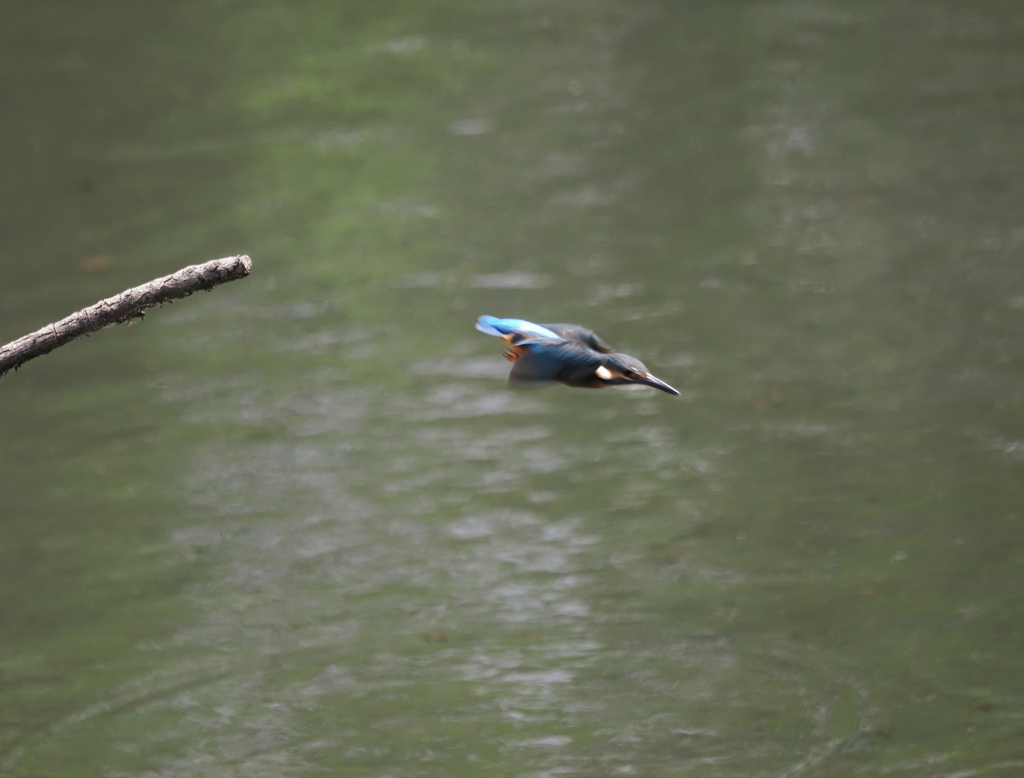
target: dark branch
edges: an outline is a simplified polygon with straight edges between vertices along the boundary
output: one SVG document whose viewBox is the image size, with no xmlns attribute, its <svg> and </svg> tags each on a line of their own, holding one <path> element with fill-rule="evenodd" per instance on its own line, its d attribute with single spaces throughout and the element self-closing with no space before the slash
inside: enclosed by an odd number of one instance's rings
<svg viewBox="0 0 1024 778">
<path fill-rule="evenodd" d="M 175 299 L 186 297 L 198 291 L 211 289 L 220 284 L 245 277 L 251 272 L 252 262 L 248 256 L 235 256 L 186 267 L 170 275 L 159 278 L 106 299 L 39 330 L 0 347 L 0 378 L 30 360 L 48 353 L 54 349 L 102 328 L 143 317 L 146 310 Z"/>
</svg>

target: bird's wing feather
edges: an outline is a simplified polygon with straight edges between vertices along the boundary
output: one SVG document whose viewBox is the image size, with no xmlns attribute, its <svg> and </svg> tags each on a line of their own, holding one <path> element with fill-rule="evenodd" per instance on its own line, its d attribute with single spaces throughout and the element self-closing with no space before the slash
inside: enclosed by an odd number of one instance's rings
<svg viewBox="0 0 1024 778">
<path fill-rule="evenodd" d="M 577 341 L 601 353 L 611 353 L 615 350 L 588 328 L 579 325 L 559 323 L 561 324 L 544 324 L 540 326 L 555 333 L 559 337 L 566 340 Z"/>
<path fill-rule="evenodd" d="M 514 363 L 509 378 L 511 384 L 519 386 L 535 386 L 547 383 L 570 380 L 592 373 L 603 363 L 600 356 L 580 343 L 561 339 L 549 339 L 545 338 L 520 342 L 514 347 L 519 356 Z"/>
</svg>

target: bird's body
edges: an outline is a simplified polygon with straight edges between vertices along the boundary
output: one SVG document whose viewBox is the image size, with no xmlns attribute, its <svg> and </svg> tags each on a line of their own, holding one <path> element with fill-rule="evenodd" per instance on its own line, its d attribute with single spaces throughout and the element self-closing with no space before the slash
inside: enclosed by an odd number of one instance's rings
<svg viewBox="0 0 1024 778">
<path fill-rule="evenodd" d="M 479 331 L 502 338 L 510 346 L 505 357 L 514 363 L 508 380 L 515 386 L 538 386 L 558 381 L 571 387 L 592 388 L 631 384 L 647 385 L 673 395 L 680 394 L 674 388 L 652 375 L 640 361 L 627 355 L 616 352 L 592 331 L 579 325 L 563 324 L 538 325 L 524 320 L 481 316 L 475 325 Z"/>
</svg>

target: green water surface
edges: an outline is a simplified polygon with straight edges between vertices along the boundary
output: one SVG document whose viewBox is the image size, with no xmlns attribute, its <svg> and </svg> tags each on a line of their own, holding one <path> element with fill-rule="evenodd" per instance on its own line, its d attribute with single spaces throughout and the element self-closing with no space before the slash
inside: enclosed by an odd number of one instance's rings
<svg viewBox="0 0 1024 778">
<path fill-rule="evenodd" d="M 1012 2 L 576 0 L 86 3 L 16 0 L 1 12 L 0 343 L 130 286 L 216 256 L 251 254 L 254 275 L 53 352 L 0 382 L 0 774 L 15 776 L 618 776 L 1007 776 L 1024 775 L 1024 7 Z M 479 313 L 586 324 L 682 391 L 507 390 L 500 342 L 472 330 Z"/>
</svg>

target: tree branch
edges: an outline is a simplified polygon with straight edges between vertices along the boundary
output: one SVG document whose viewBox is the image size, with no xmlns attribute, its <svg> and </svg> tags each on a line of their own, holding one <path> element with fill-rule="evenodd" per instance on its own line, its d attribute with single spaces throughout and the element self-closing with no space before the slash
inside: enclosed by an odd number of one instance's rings
<svg viewBox="0 0 1024 778">
<path fill-rule="evenodd" d="M 0 379 L 11 370 L 15 370 L 28 361 L 83 336 L 109 326 L 144 317 L 146 310 L 175 299 L 186 297 L 200 290 L 209 290 L 222 283 L 246 277 L 251 271 L 252 263 L 249 257 L 243 255 L 210 261 L 199 265 L 188 266 L 172 274 L 130 289 L 79 311 L 63 319 L 0 347 Z"/>
</svg>

